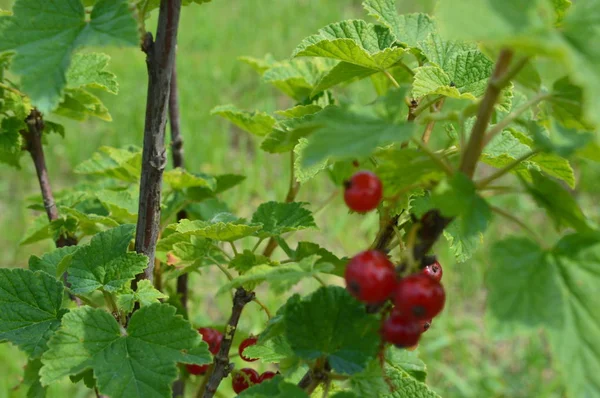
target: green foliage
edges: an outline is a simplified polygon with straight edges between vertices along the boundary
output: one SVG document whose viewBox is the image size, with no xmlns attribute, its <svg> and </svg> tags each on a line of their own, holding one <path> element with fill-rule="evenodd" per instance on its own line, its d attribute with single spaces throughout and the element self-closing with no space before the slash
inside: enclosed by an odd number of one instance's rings
<svg viewBox="0 0 600 398">
<path fill-rule="evenodd" d="M 135 226 L 126 224 L 95 235 L 89 245 L 83 246 L 73 254 L 70 267 L 68 269 L 68 281 L 71 285 L 70 290 L 77 294 L 86 294 L 98 289 L 109 292 L 115 292 L 121 289 L 125 283 L 130 281 L 147 266 L 148 257 L 136 253 L 128 252 L 127 250 L 132 239 Z"/>
<path fill-rule="evenodd" d="M 180 316 L 175 315 L 175 308 L 165 304 L 152 304 L 135 312 L 129 322 L 126 334 L 121 333 L 119 325 L 111 315 L 103 310 L 86 307 L 81 307 L 70 312 L 64 317 L 60 328 L 49 343 L 49 349 L 42 357 L 41 381 L 44 386 L 69 375 L 74 375 L 87 368 L 92 368 L 100 393 L 116 397 L 163 397 L 171 394 L 171 384 L 177 377 L 176 362 L 203 364 L 210 362 L 210 356 L 206 343 L 202 342 L 199 334 Z"/>
<path fill-rule="evenodd" d="M 67 247 L 58 248 L 50 252 L 44 254 L 40 257 L 34 255 L 29 258 L 29 268 L 33 271 L 43 271 L 59 279 L 62 276 L 69 265 L 73 256 L 74 252 L 78 250 L 78 246 L 65 246 Z"/>
<path fill-rule="evenodd" d="M 46 350 L 48 339 L 60 325 L 61 319 L 66 311 L 61 308 L 64 287 L 55 277 L 42 272 L 36 272 L 20 269 L 0 269 L 0 341 L 10 341 L 33 358 L 37 358 Z"/>
<path fill-rule="evenodd" d="M 3 39 L 0 45 L 0 51 L 16 51 L 12 66 L 13 70 L 22 76 L 23 89 L 42 112 L 53 110 L 58 104 L 62 91 L 67 84 L 66 74 L 71 61 L 73 51 L 83 45 L 137 45 L 139 41 L 135 20 L 127 11 L 128 4 L 126 0 L 113 1 L 101 0 L 95 4 L 89 22 L 85 20 L 85 9 L 79 0 L 66 0 L 57 4 L 39 0 L 18 0 L 13 7 L 13 16 L 6 17 L 6 22 L 0 26 Z"/>
<path fill-rule="evenodd" d="M 304 398 L 309 396 L 305 392 L 294 384 L 284 381 L 283 377 L 277 376 L 276 377 L 266 382 L 256 385 L 242 392 L 239 396 L 241 398 L 264 398 L 268 397 L 291 398 Z"/>
<path fill-rule="evenodd" d="M 288 232 L 296 231 L 317 226 L 310 211 L 304 208 L 304 204 L 297 202 L 288 203 L 268 202 L 260 205 L 257 209 L 252 218 L 252 223 L 257 224 L 262 224 L 262 228 L 258 234 L 261 238 L 272 236 L 278 236 Z"/>
</svg>

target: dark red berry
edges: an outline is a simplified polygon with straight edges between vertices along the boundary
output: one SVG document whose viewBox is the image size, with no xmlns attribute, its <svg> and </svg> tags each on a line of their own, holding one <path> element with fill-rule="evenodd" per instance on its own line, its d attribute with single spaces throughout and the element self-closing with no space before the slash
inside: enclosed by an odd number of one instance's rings
<svg viewBox="0 0 600 398">
<path fill-rule="evenodd" d="M 207 370 L 209 365 L 203 365 L 187 364 L 186 367 L 187 371 L 191 374 L 196 375 L 201 375 L 205 374 Z"/>
<path fill-rule="evenodd" d="M 389 260 L 386 255 L 381 252 L 373 250 L 369 250 L 360 253 L 353 257 L 348 264 L 345 271 L 345 279 L 348 291 L 359 300 L 368 303 L 378 303 L 387 299 L 393 291 L 397 283 L 394 266 Z"/>
<path fill-rule="evenodd" d="M 345 202 L 350 209 L 361 213 L 370 211 L 377 208 L 382 198 L 383 190 L 381 181 L 374 173 L 367 171 L 359 171 L 352 176 L 349 180 L 345 182 L 345 187 L 344 198 Z"/>
<path fill-rule="evenodd" d="M 232 387 L 235 393 L 238 394 L 255 384 L 259 384 L 259 376 L 257 372 L 253 369 L 249 368 L 242 368 L 239 372 L 235 372 L 232 377 Z"/>
<path fill-rule="evenodd" d="M 213 355 L 217 354 L 220 348 L 223 335 L 218 331 L 214 329 L 210 328 L 201 328 L 197 331 L 202 334 L 203 339 L 209 346 L 209 350 Z"/>
<path fill-rule="evenodd" d="M 431 277 L 437 281 L 439 282 L 441 279 L 443 274 L 443 270 L 441 264 L 437 261 L 435 261 L 435 262 L 423 268 L 422 273 Z"/>
<path fill-rule="evenodd" d="M 387 342 L 391 343 L 400 348 L 404 348 L 413 346 L 417 344 L 422 333 L 422 328 L 420 323 L 395 311 L 393 311 L 388 319 L 384 323 L 381 331 L 382 339 Z"/>
<path fill-rule="evenodd" d="M 244 340 L 243 340 L 239 347 L 238 351 L 241 358 L 245 361 L 249 362 L 253 362 L 257 360 L 259 358 L 252 358 L 246 357 L 243 353 L 244 349 L 248 347 L 256 344 L 258 340 L 258 338 L 254 337 L 250 337 Z"/>
<path fill-rule="evenodd" d="M 427 320 L 431 319 L 441 312 L 445 303 L 445 294 L 443 286 L 436 280 L 422 273 L 407 276 L 399 282 L 394 294 L 394 301 L 397 311 L 416 320 Z"/>
<path fill-rule="evenodd" d="M 278 373 L 277 373 L 270 371 L 266 371 L 260 375 L 258 383 L 261 383 L 267 380 L 274 378 Z"/>
</svg>

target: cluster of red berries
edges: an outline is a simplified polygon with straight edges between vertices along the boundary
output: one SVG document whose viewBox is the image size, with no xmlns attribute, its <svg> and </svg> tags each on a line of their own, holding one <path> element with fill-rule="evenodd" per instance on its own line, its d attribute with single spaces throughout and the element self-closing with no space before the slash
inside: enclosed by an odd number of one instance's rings
<svg viewBox="0 0 600 398">
<path fill-rule="evenodd" d="M 276 376 L 277 372 L 267 371 L 259 375 L 254 369 L 248 368 L 243 368 L 239 371 L 234 371 L 232 378 L 232 387 L 236 394 L 238 394 L 255 384 L 259 384 Z M 209 346 L 209 350 L 214 356 L 219 352 L 223 336 L 219 331 L 211 328 L 201 328 L 197 330 L 201 334 L 203 339 Z M 253 362 L 258 359 L 249 358 L 242 354 L 244 349 L 257 343 L 258 339 L 255 337 L 249 337 L 240 344 L 238 351 L 240 356 L 244 361 Z M 208 369 L 209 365 L 200 365 L 188 364 L 186 367 L 189 373 L 195 375 L 204 375 Z"/>
<path fill-rule="evenodd" d="M 384 321 L 381 331 L 383 340 L 402 348 L 416 346 L 422 333 L 430 327 L 432 319 L 442 311 L 445 301 L 445 292 L 440 282 L 442 275 L 441 265 L 436 261 L 432 264 L 426 266 L 421 272 L 398 279 L 395 267 L 384 253 L 374 250 L 368 250 L 358 254 L 349 261 L 345 273 L 346 287 L 352 295 L 361 301 L 370 304 L 380 304 L 391 298 L 394 306 L 388 318 Z M 382 183 L 376 175 L 367 171 L 362 171 L 355 174 L 345 184 L 344 199 L 349 208 L 358 212 L 365 212 L 375 209 L 382 199 Z"/>
</svg>

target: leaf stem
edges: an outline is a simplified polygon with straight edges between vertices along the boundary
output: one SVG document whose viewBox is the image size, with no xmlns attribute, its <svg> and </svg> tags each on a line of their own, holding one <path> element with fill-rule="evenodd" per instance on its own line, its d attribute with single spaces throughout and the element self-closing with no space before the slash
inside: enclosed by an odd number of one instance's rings
<svg viewBox="0 0 600 398">
<path fill-rule="evenodd" d="M 550 97 L 550 95 L 546 93 L 540 93 L 512 112 L 498 123 L 490 128 L 485 136 L 483 143 L 484 148 L 497 134 L 500 133 L 513 122 L 521 115 L 532 107 L 544 100 Z"/>
<path fill-rule="evenodd" d="M 208 259 L 212 260 L 219 269 L 225 274 L 229 281 L 231 281 L 234 279 L 230 272 L 218 261 L 214 258 L 211 256 L 207 256 Z"/>
<path fill-rule="evenodd" d="M 235 242 L 230 241 L 227 243 L 229 243 L 235 256 L 239 255 L 238 254 L 238 251 L 234 243 Z"/>
<path fill-rule="evenodd" d="M 268 320 L 271 320 L 272 316 L 269 310 L 258 298 L 254 297 L 252 301 L 259 305 L 265 313 L 267 316 Z"/>
<path fill-rule="evenodd" d="M 545 247 L 547 245 L 542 238 L 530 227 L 525 223 L 518 218 L 502 209 L 491 205 L 491 210 L 501 216 L 513 222 L 518 225 L 526 231 L 539 243 L 541 247 Z"/>
<path fill-rule="evenodd" d="M 419 146 L 422 151 L 436 163 L 440 166 L 440 167 L 448 176 L 452 176 L 454 173 L 454 171 L 450 165 L 448 164 L 434 152 L 430 150 L 426 144 L 420 140 L 412 138 L 412 140 L 415 144 Z"/>
<path fill-rule="evenodd" d="M 530 152 L 523 155 L 512 162 L 503 168 L 498 170 L 494 173 L 487 177 L 475 183 L 478 189 L 483 189 L 492 182 L 503 176 L 508 173 L 516 167 L 518 166 L 524 161 L 530 158 L 535 155 L 540 151 L 534 150 Z"/>
<path fill-rule="evenodd" d="M 322 278 L 321 278 L 317 275 L 315 275 L 317 274 L 313 275 L 313 278 L 319 282 L 323 287 L 327 287 L 327 285 Z"/>
<path fill-rule="evenodd" d="M 383 72 L 386 76 L 391 82 L 394 87 L 396 88 L 400 88 L 400 86 L 399 84 L 393 76 L 388 70 L 383 70 Z"/>
<path fill-rule="evenodd" d="M 252 253 L 256 252 L 256 251 L 261 243 L 264 241 L 264 238 L 259 238 L 255 245 L 254 246 L 251 251 L 252 251 Z"/>
</svg>

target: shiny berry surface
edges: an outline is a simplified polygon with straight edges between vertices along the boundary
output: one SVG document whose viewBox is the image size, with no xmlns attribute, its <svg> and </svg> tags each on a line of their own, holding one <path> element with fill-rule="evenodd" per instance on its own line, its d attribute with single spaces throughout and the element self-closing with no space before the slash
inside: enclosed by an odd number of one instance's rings
<svg viewBox="0 0 600 398">
<path fill-rule="evenodd" d="M 255 337 L 250 337 L 244 340 L 243 340 L 238 349 L 239 354 L 241 358 L 245 361 L 249 362 L 253 362 L 257 360 L 257 358 L 252 358 L 248 357 L 243 354 L 244 349 L 248 347 L 256 344 L 258 339 Z"/>
<path fill-rule="evenodd" d="M 209 350 L 213 355 L 217 354 L 220 348 L 222 339 L 223 339 L 223 335 L 218 331 L 214 329 L 210 328 L 201 328 L 197 330 L 202 336 L 203 340 L 209 345 Z"/>
<path fill-rule="evenodd" d="M 277 375 L 277 373 L 270 371 L 266 371 L 260 375 L 259 380 L 258 382 L 261 383 L 267 380 L 271 379 Z"/>
<path fill-rule="evenodd" d="M 390 316 L 383 324 L 381 331 L 382 340 L 391 343 L 400 348 L 415 346 L 418 342 L 422 333 L 422 327 L 420 323 L 399 313 L 393 312 Z"/>
<path fill-rule="evenodd" d="M 386 255 L 381 252 L 373 250 L 369 250 L 360 253 L 353 257 L 348 264 L 345 271 L 345 279 L 347 288 L 350 293 L 359 300 L 366 303 L 378 303 L 387 299 L 394 290 L 397 283 L 394 266 L 387 257 Z"/>
<path fill-rule="evenodd" d="M 242 368 L 239 372 L 235 372 L 232 376 L 232 387 L 235 393 L 238 394 L 250 387 L 254 385 L 259 383 L 259 376 L 257 372 L 253 369 L 249 368 Z"/>
<path fill-rule="evenodd" d="M 344 198 L 345 202 L 350 209 L 362 213 L 367 212 L 377 208 L 382 198 L 383 192 L 383 187 L 381 181 L 374 173 L 367 171 L 359 171 L 352 176 L 345 184 Z"/>
<path fill-rule="evenodd" d="M 429 276 L 439 282 L 442 279 L 443 271 L 441 264 L 437 261 L 435 261 L 435 262 L 423 268 L 422 273 Z"/>
<path fill-rule="evenodd" d="M 397 287 L 394 292 L 394 301 L 397 311 L 408 317 L 418 320 L 430 320 L 441 312 L 445 303 L 445 292 L 443 286 L 436 280 L 422 273 L 418 273 L 404 278 L 399 282 Z"/>
</svg>

